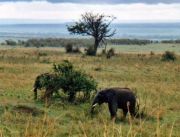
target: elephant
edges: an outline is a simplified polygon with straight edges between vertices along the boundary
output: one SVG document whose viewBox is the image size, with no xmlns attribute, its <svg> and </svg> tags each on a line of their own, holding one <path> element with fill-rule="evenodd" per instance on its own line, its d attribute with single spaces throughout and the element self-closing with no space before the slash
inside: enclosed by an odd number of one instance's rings
<svg viewBox="0 0 180 137">
<path fill-rule="evenodd" d="M 115 119 L 116 117 L 117 109 L 119 108 L 123 110 L 124 119 L 129 111 L 130 115 L 134 117 L 135 116 L 136 98 L 135 94 L 128 88 L 120 88 L 116 87 L 114 88 L 110 88 L 99 91 L 95 97 L 91 107 L 91 113 L 93 113 L 95 106 L 99 104 L 100 106 L 103 103 L 108 103 L 109 110 L 111 117 L 111 119 Z"/>
<path fill-rule="evenodd" d="M 45 89 L 45 93 L 43 99 L 50 98 L 52 96 L 53 92 L 57 92 L 58 94 L 58 91 L 60 88 L 58 84 L 56 85 L 58 86 L 54 86 L 54 79 L 58 78 L 57 77 L 56 74 L 50 73 L 44 73 L 39 75 L 38 75 L 35 80 L 33 88 L 34 95 L 34 99 L 37 99 L 37 90 Z"/>
</svg>

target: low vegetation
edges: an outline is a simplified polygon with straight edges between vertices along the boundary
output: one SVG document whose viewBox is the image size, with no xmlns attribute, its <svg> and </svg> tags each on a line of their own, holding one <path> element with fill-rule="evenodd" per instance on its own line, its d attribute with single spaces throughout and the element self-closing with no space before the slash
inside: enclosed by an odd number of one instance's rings
<svg viewBox="0 0 180 137">
<path fill-rule="evenodd" d="M 5 43 L 10 46 L 16 46 L 17 44 L 17 42 L 13 40 L 6 40 Z"/>
<path fill-rule="evenodd" d="M 145 45 L 153 43 L 157 43 L 157 41 L 148 40 L 134 39 L 110 39 L 107 41 L 109 44 L 116 45 Z"/>
<path fill-rule="evenodd" d="M 108 59 L 109 59 L 114 56 L 115 56 L 115 50 L 112 48 L 110 48 L 107 52 L 106 56 L 107 58 Z"/>
<path fill-rule="evenodd" d="M 57 84 L 53 85 L 55 86 L 60 85 L 59 87 L 63 89 L 64 92 L 68 94 L 68 101 L 70 102 L 74 102 L 76 96 L 78 92 L 82 92 L 83 94 L 84 99 L 90 99 L 91 92 L 96 90 L 97 84 L 95 80 L 90 76 L 80 70 L 78 70 L 74 68 L 73 64 L 68 61 L 65 60 L 62 64 L 54 65 L 54 70 L 58 77 L 57 81 L 52 82 Z"/>
<path fill-rule="evenodd" d="M 70 45 L 78 47 L 85 47 L 93 42 L 92 39 L 78 39 L 68 38 L 70 39 L 62 38 L 48 38 L 46 39 L 30 39 L 26 41 L 24 46 L 27 47 L 65 47 Z"/>
<path fill-rule="evenodd" d="M 80 48 L 78 46 L 74 46 L 71 44 L 67 44 L 65 47 L 66 53 L 81 53 Z"/>
<path fill-rule="evenodd" d="M 176 56 L 174 52 L 168 51 L 166 51 L 162 56 L 162 60 L 165 61 L 175 61 L 176 60 Z"/>
<path fill-rule="evenodd" d="M 90 76 L 80 70 L 75 69 L 72 63 L 67 60 L 65 60 L 60 64 L 54 64 L 53 67 L 53 72 L 51 73 L 44 73 L 37 76 L 35 81 L 34 84 L 34 90 L 33 88 L 34 94 L 34 99 L 37 99 L 37 91 L 40 90 L 44 89 L 46 91 L 45 92 L 42 98 L 49 102 L 53 95 L 53 93 L 59 94 L 58 91 L 58 90 L 62 90 L 64 93 L 68 95 L 68 101 L 72 103 L 75 101 L 77 93 L 82 92 L 83 98 L 81 99 L 86 100 L 90 99 L 91 92 L 96 90 L 97 84 L 95 80 Z"/>
</svg>

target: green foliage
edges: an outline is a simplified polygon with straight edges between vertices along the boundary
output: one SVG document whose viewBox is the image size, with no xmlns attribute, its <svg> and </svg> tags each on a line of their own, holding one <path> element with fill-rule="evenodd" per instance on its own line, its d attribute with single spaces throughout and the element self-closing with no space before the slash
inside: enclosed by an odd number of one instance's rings
<svg viewBox="0 0 180 137">
<path fill-rule="evenodd" d="M 99 47 L 100 43 L 105 41 L 106 38 L 111 37 L 115 34 L 115 30 L 112 31 L 110 28 L 110 25 L 115 18 L 110 16 L 106 16 L 102 14 L 95 14 L 88 12 L 84 14 L 83 13 L 81 20 L 80 20 L 73 25 L 67 27 L 68 31 L 72 34 L 76 34 L 86 36 L 90 36 L 94 38 L 94 45 L 93 49 L 94 51 L 92 55 L 96 55 L 97 49 Z"/>
<path fill-rule="evenodd" d="M 6 40 L 6 44 L 10 46 L 16 46 L 17 44 L 17 42 L 13 40 Z"/>
<path fill-rule="evenodd" d="M 175 61 L 176 60 L 176 56 L 174 52 L 168 51 L 166 51 L 162 56 L 162 60 L 165 61 Z"/>
<path fill-rule="evenodd" d="M 108 59 L 115 55 L 115 51 L 112 47 L 111 49 L 109 49 L 106 56 Z"/>
<path fill-rule="evenodd" d="M 74 45 L 70 43 L 68 43 L 65 47 L 66 53 L 81 53 L 80 49 L 78 49 L 80 48 L 76 46 L 75 48 Z"/>
<path fill-rule="evenodd" d="M 78 47 L 74 47 L 73 49 L 73 53 L 81 53 L 80 48 Z"/>
<path fill-rule="evenodd" d="M 169 43 L 176 44 L 180 43 L 180 40 L 162 40 L 161 43 Z"/>
<path fill-rule="evenodd" d="M 47 38 L 45 39 L 30 39 L 26 41 L 24 45 L 26 46 L 24 47 L 65 47 L 65 49 L 67 45 L 72 45 L 80 47 L 83 47 L 81 46 L 86 47 L 84 46 L 91 44 L 92 42 L 93 44 L 92 39 L 79 39 L 67 38 L 69 39 L 63 38 Z"/>
<path fill-rule="evenodd" d="M 69 101 L 72 102 L 74 101 L 77 91 L 78 92 L 82 91 L 84 93 L 85 97 L 89 97 L 91 91 L 96 90 L 97 84 L 94 79 L 90 76 L 79 70 L 75 70 L 72 64 L 68 61 L 64 61 L 63 63 L 56 65 L 54 65 L 54 70 L 57 74 L 58 72 L 59 79 L 58 79 L 60 86 L 64 91 L 66 93 L 69 95 Z"/>
<path fill-rule="evenodd" d="M 86 55 L 90 56 L 94 56 L 95 52 L 94 51 L 94 47 L 93 46 L 89 46 L 89 47 L 85 49 Z"/>
<path fill-rule="evenodd" d="M 152 50 L 150 53 L 151 56 L 154 56 L 155 54 Z"/>
<path fill-rule="evenodd" d="M 156 41 L 147 40 L 133 39 L 110 39 L 106 41 L 110 44 L 117 45 L 145 45 L 150 44 Z"/>
<path fill-rule="evenodd" d="M 103 49 L 101 54 L 104 55 L 106 54 L 106 50 L 104 49 Z"/>
<path fill-rule="evenodd" d="M 68 43 L 65 47 L 66 53 L 72 53 L 73 49 L 73 45 L 69 43 L 69 45 Z"/>
</svg>

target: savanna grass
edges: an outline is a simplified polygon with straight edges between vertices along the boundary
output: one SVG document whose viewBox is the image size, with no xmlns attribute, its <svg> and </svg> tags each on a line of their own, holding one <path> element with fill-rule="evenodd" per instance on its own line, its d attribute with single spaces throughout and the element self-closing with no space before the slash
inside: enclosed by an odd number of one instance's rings
<svg viewBox="0 0 180 137">
<path fill-rule="evenodd" d="M 173 62 L 165 62 L 161 61 L 161 55 L 157 54 L 152 55 L 143 53 L 139 54 L 129 54 L 121 53 L 108 60 L 105 56 L 91 57 L 85 56 L 81 54 L 66 54 L 60 49 L 40 49 L 30 48 L 26 49 L 22 48 L 7 49 L 0 50 L 0 133 L 0 137 L 5 137 L 9 136 L 16 137 L 45 137 L 49 136 L 59 137 L 68 136 L 107 137 L 111 136 L 118 137 L 122 137 L 126 136 L 131 137 L 150 137 L 154 136 L 161 137 L 175 137 L 180 135 L 180 123 L 179 119 L 180 111 L 180 95 L 179 91 L 180 87 L 179 83 L 180 79 L 180 58 L 177 54 L 177 60 Z M 122 114 L 120 110 L 118 111 L 118 115 L 115 123 L 111 123 L 107 105 L 105 104 L 95 109 L 95 115 L 91 116 L 90 113 L 91 100 L 84 103 L 77 102 L 76 104 L 71 104 L 66 101 L 63 96 L 58 98 L 53 98 L 50 105 L 47 107 L 42 101 L 34 101 L 32 89 L 36 76 L 42 73 L 52 71 L 52 63 L 58 63 L 65 59 L 73 62 L 75 66 L 82 69 L 94 77 L 98 82 L 98 89 L 109 87 L 128 87 L 135 91 L 140 101 L 140 110 L 145 111 L 145 117 L 134 119 L 128 116 L 124 121 L 122 118 Z M 44 111 L 45 113 L 41 115 L 35 116 L 25 113 L 14 112 L 13 108 L 19 105 L 32 106 Z"/>
</svg>

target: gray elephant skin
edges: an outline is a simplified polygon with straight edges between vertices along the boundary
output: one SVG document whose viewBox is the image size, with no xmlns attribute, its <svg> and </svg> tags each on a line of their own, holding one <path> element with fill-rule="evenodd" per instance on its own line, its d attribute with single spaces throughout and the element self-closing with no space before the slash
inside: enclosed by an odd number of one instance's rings
<svg viewBox="0 0 180 137">
<path fill-rule="evenodd" d="M 131 116 L 135 116 L 135 115 L 136 97 L 134 93 L 128 88 L 108 88 L 110 89 L 105 89 L 98 92 L 93 101 L 91 109 L 91 113 L 93 113 L 95 106 L 99 104 L 100 106 L 103 103 L 108 103 L 109 110 L 112 119 L 116 117 L 117 109 L 119 108 L 123 110 L 123 114 L 125 118 L 129 110 L 129 114 L 130 112 Z"/>
</svg>

